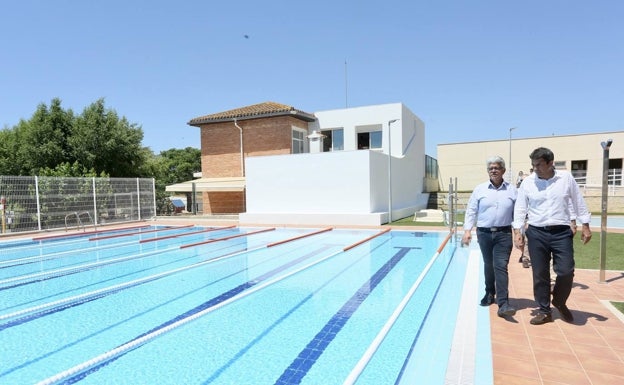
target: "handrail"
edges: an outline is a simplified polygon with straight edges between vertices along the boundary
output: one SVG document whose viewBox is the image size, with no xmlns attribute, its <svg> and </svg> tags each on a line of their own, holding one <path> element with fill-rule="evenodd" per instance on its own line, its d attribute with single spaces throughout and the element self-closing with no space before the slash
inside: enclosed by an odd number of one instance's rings
<svg viewBox="0 0 624 385">
<path fill-rule="evenodd" d="M 68 231 L 67 220 L 70 216 L 76 216 L 77 224 L 78 222 L 78 228 L 77 228 L 79 231 L 81 224 L 83 228 L 83 231 L 85 231 L 85 229 L 84 225 L 80 219 L 78 212 L 72 212 L 74 213 L 67 214 L 65 217 L 65 231 Z"/>
<path fill-rule="evenodd" d="M 374 355 L 396 321 L 405 308 L 419 286 L 447 243 L 451 237 L 452 233 L 448 233 L 444 240 L 412 286 L 386 322 L 366 351 L 342 384 L 345 385 L 354 384 Z"/>
</svg>

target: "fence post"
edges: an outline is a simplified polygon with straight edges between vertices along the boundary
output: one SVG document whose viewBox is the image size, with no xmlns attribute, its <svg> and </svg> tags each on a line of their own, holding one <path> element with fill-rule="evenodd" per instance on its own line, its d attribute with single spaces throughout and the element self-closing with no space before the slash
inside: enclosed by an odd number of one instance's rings
<svg viewBox="0 0 624 385">
<path fill-rule="evenodd" d="M 93 200 L 94 220 L 94 225 L 97 226 L 98 224 L 98 217 L 97 202 L 96 183 L 95 177 L 92 177 Z"/>
<path fill-rule="evenodd" d="M 42 230 L 41 221 L 41 215 L 40 198 L 38 182 L 38 176 L 35 176 L 35 186 L 36 196 L 37 214 L 38 230 L 40 231 Z"/>
<path fill-rule="evenodd" d="M 138 216 L 138 220 L 141 220 L 141 214 L 140 191 L 140 182 L 139 178 L 136 178 L 137 197 L 137 202 Z"/>
</svg>

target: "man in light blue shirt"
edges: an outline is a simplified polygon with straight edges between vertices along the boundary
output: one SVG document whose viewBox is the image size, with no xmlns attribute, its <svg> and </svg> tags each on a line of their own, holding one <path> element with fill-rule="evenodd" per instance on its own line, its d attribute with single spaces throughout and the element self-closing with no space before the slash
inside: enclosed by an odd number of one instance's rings
<svg viewBox="0 0 624 385">
<path fill-rule="evenodd" d="M 508 292 L 508 263 L 513 246 L 512 231 L 513 210 L 517 195 L 517 188 L 502 178 L 506 170 L 504 160 L 497 155 L 486 160 L 486 167 L 490 180 L 475 187 L 468 202 L 464 222 L 464 234 L 462 238 L 462 244 L 466 245 L 470 243 L 472 229 L 476 222 L 477 232 L 477 237 L 484 263 L 485 287 L 486 293 L 480 303 L 481 306 L 488 306 L 496 302 L 499 307 L 497 315 L 503 317 L 515 315 L 516 311 L 509 303 Z"/>
<path fill-rule="evenodd" d="M 529 322 L 536 325 L 552 322 L 551 308 L 550 271 L 551 254 L 556 278 L 552 294 L 552 305 L 558 309 L 562 319 L 567 322 L 573 322 L 573 315 L 567 307 L 566 302 L 572 290 L 574 271 L 573 237 L 576 229 L 570 226 L 571 217 L 582 223 L 581 238 L 583 245 L 590 240 L 592 235 L 589 226 L 591 216 L 576 182 L 569 172 L 557 170 L 553 167 L 554 155 L 551 150 L 541 147 L 534 150 L 530 155 L 534 172 L 520 186 L 514 212 L 514 241 L 517 248 L 524 247 L 523 231 L 526 218 L 526 234 L 532 267 L 533 277 L 534 297 L 539 307 L 537 315 Z"/>
</svg>

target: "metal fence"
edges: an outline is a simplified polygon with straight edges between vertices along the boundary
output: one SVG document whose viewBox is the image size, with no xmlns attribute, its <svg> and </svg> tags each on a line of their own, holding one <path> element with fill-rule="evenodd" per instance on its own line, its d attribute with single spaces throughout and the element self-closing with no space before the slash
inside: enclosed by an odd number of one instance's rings
<svg viewBox="0 0 624 385">
<path fill-rule="evenodd" d="M 0 206 L 2 225 L 2 233 L 61 229 L 94 227 L 106 223 L 125 222 L 148 219 L 156 216 L 155 184 L 153 178 L 91 178 L 16 176 L 0 176 Z"/>
</svg>

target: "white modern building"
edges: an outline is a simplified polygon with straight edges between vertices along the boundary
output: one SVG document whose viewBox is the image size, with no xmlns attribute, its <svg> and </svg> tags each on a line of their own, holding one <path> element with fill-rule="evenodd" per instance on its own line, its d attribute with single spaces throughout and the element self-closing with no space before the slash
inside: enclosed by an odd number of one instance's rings
<svg viewBox="0 0 624 385">
<path fill-rule="evenodd" d="M 412 215 L 418 210 L 426 208 L 428 196 L 427 186 L 433 184 L 437 187 L 437 175 L 426 175 L 425 134 L 424 123 L 402 103 L 380 105 L 315 112 L 316 121 L 309 122 L 302 153 L 249 157 L 245 158 L 246 212 L 239 213 L 240 224 L 253 224 L 264 223 L 298 225 L 377 225 Z"/>
</svg>

